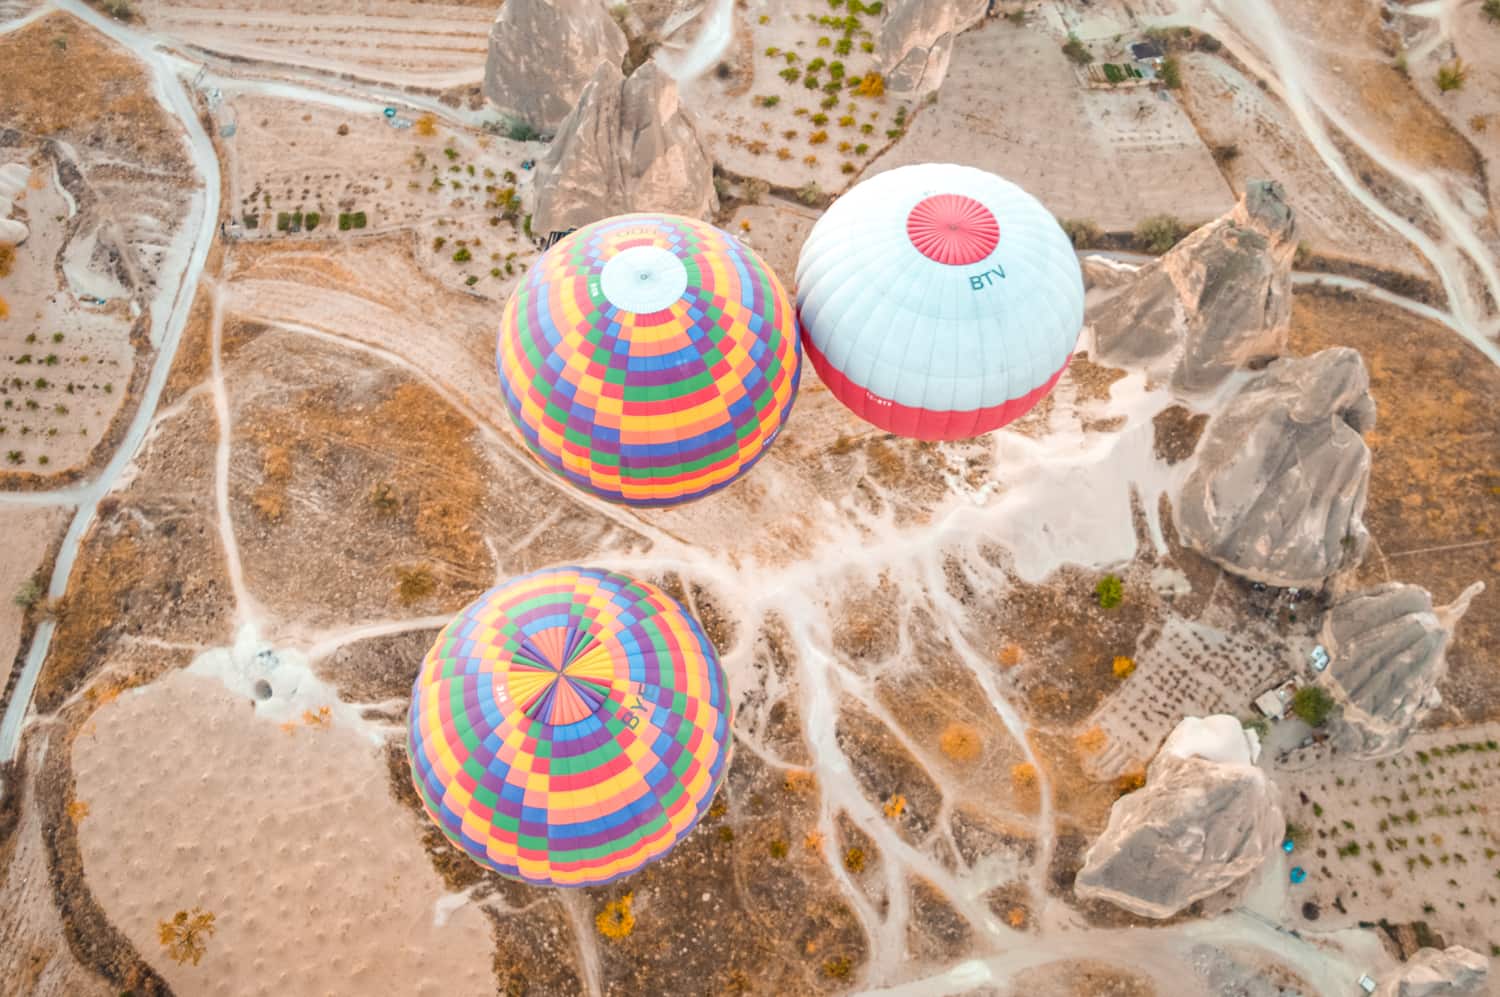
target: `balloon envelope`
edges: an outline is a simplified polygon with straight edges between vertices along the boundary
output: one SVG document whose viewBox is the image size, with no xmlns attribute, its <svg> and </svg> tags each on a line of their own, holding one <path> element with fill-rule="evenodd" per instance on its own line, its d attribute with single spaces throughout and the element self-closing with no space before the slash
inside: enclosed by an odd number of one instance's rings
<svg viewBox="0 0 1500 997">
<path fill-rule="evenodd" d="M 428 814 L 447 837 L 479 863 L 509 877 L 542 884 L 578 886 L 609 882 L 665 855 L 702 818 L 727 768 L 731 716 L 725 677 L 712 646 L 695 620 L 660 588 L 613 572 L 562 567 L 523 576 L 486 593 L 446 626 L 425 658 L 415 683 L 409 720 L 408 752 L 414 781 Z"/>
<path fill-rule="evenodd" d="M 505 405 L 533 455 L 575 485 L 607 500 L 643 506 L 670 505 L 702 497 L 728 485 L 755 463 L 783 427 L 796 393 L 800 356 L 794 309 L 778 279 L 747 246 L 712 225 L 674 215 L 624 215 L 588 225 L 560 240 L 532 268 L 503 309 L 496 357 Z"/>
<path fill-rule="evenodd" d="M 1016 185 L 984 171 L 951 163 L 900 167 L 865 180 L 835 201 L 814 226 L 799 257 L 797 303 L 808 357 L 831 392 L 859 416 L 890 433 L 930 440 L 958 439 L 990 431 L 1018 418 L 1040 401 L 1059 378 L 1075 346 L 1082 325 L 1084 292 L 1081 271 L 1070 240 L 1046 208 Z"/>
</svg>

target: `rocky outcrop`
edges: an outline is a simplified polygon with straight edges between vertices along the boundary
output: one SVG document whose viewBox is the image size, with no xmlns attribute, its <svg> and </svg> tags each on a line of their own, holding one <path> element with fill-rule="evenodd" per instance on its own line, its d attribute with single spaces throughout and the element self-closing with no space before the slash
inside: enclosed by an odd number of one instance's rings
<svg viewBox="0 0 1500 997">
<path fill-rule="evenodd" d="M 956 36 L 984 16 L 989 0 L 888 0 L 884 8 L 877 49 L 877 63 L 884 77 L 887 92 L 904 97 L 919 97 L 938 89 L 944 79 Z"/>
<path fill-rule="evenodd" d="M 30 169 L 22 163 L 10 163 L 0 167 L 0 243 L 14 246 L 24 242 L 29 235 L 29 229 L 24 222 L 11 217 L 14 211 L 14 201 L 25 192 L 30 176 Z"/>
<path fill-rule="evenodd" d="M 1363 361 L 1357 351 L 1338 347 L 1304 358 L 1277 361 L 1244 385 L 1211 422 L 1199 447 L 1197 465 L 1185 482 L 1175 504 L 1178 529 L 1185 544 L 1230 571 L 1252 581 L 1283 587 L 1321 587 L 1331 577 L 1360 563 L 1369 539 L 1362 520 L 1370 471 L 1370 453 L 1362 436 L 1375 425 L 1375 407 Z"/>
<path fill-rule="evenodd" d="M 1474 596 L 1485 588 L 1476 581 L 1449 606 L 1433 608 L 1431 594 L 1417 586 L 1393 583 L 1345 596 L 1332 605 L 1322 626 L 1322 641 L 1330 656 L 1330 664 L 1319 680 L 1342 707 L 1342 717 L 1333 737 L 1340 751 L 1364 757 L 1379 757 L 1399 751 L 1424 712 L 1440 703 L 1438 685 L 1446 671 L 1445 651 L 1457 624 Z"/>
<path fill-rule="evenodd" d="M 1378 997 L 1484 997 L 1489 993 L 1488 984 L 1489 960 L 1477 952 L 1458 946 L 1451 946 L 1443 950 L 1429 948 L 1418 951 L 1402 968 L 1398 976 L 1380 988 Z"/>
<path fill-rule="evenodd" d="M 485 96 L 506 114 L 542 133 L 553 133 L 575 107 L 584 88 L 602 64 L 618 70 L 627 51 L 627 38 L 599 0 L 505 0 L 490 32 L 483 89 Z"/>
<path fill-rule="evenodd" d="M 1092 323 L 1099 355 L 1107 362 L 1145 368 L 1154 380 L 1167 382 L 1180 391 L 1199 392 L 1217 387 L 1232 371 L 1251 362 L 1285 354 L 1291 307 L 1291 266 L 1296 247 L 1294 220 L 1279 183 L 1259 181 L 1251 183 L 1232 212 L 1193 233 L 1163 256 L 1142 267 L 1132 284 L 1099 306 Z"/>
<path fill-rule="evenodd" d="M 578 106 L 566 119 L 537 169 L 533 231 L 539 234 L 568 229 L 620 213 L 646 209 L 707 218 L 717 207 L 712 163 L 685 108 L 679 102 L 676 84 L 651 61 L 626 79 L 615 68 L 602 65 L 584 90 Z"/>
<path fill-rule="evenodd" d="M 1275 786 L 1253 763 L 1259 752 L 1258 740 L 1233 717 L 1184 718 L 1150 765 L 1145 786 L 1115 802 L 1106 829 L 1090 848 L 1074 885 L 1079 899 L 1102 899 L 1146 918 L 1168 918 L 1198 901 L 1228 902 L 1242 890 L 1277 847 L 1286 826 Z"/>
</svg>

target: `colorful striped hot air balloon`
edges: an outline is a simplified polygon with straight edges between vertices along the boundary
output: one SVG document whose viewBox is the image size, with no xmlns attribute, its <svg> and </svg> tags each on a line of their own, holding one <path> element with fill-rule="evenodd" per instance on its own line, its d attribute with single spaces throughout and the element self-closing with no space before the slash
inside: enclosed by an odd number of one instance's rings
<svg viewBox="0 0 1500 997">
<path fill-rule="evenodd" d="M 534 456 L 573 484 L 607 500 L 643 506 L 671 505 L 709 495 L 744 474 L 773 442 L 786 420 L 796 392 L 800 357 L 794 310 L 780 282 L 749 248 L 714 226 L 682 216 L 635 214 L 589 224 L 559 241 L 536 263 L 504 307 L 498 340 L 497 362 L 505 404 Z"/>
<path fill-rule="evenodd" d="M 1057 382 L 1075 346 L 1082 325 L 1084 292 L 1081 271 L 1069 239 L 1045 207 L 1016 185 L 979 169 L 949 164 L 925 164 L 894 169 L 861 182 L 835 202 L 814 226 L 799 257 L 797 302 L 808 357 L 831 392 L 860 417 L 889 432 L 933 441 L 970 437 L 998 428 L 1030 410 Z"/>
<path fill-rule="evenodd" d="M 428 813 L 448 839 L 481 864 L 506 876 L 540 884 L 579 886 L 607 883 L 667 854 L 701 819 L 728 767 L 731 716 L 726 680 L 714 649 L 695 619 L 656 586 L 600 569 L 559 568 L 522 576 L 486 593 L 445 627 L 423 662 L 415 683 L 409 719 L 408 751 L 414 781 Z"/>
</svg>

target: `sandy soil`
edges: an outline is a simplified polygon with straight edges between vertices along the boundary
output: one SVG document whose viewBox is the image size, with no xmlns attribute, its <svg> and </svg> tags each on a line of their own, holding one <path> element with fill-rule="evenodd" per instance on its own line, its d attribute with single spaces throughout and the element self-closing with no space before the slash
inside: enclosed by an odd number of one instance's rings
<svg viewBox="0 0 1500 997">
<path fill-rule="evenodd" d="M 1302 830 L 1303 848 L 1293 856 L 1310 873 L 1307 882 L 1290 890 L 1287 914 L 1304 925 L 1316 920 L 1318 929 L 1348 926 L 1362 920 L 1386 919 L 1395 924 L 1423 921 L 1450 945 L 1458 944 L 1487 954 L 1500 940 L 1500 820 L 1492 804 L 1500 790 L 1500 725 L 1490 724 L 1461 730 L 1418 734 L 1396 757 L 1377 762 L 1329 759 L 1302 772 L 1277 774 L 1289 820 Z M 1302 908 L 1307 902 L 1317 907 L 1310 919 Z"/>
<path fill-rule="evenodd" d="M 1033 23 L 1021 28 L 997 19 L 959 37 L 940 99 L 919 113 L 908 137 L 875 163 L 875 170 L 929 160 L 934 149 L 944 150 L 943 157 L 992 170 L 1024 186 L 1060 218 L 1090 219 L 1107 230 L 1129 230 L 1144 217 L 1164 213 L 1195 223 L 1216 217 L 1233 206 L 1234 196 L 1176 98 L 1163 91 L 1086 89 L 1053 33 Z"/>
<path fill-rule="evenodd" d="M 39 573 L 50 546 L 56 541 L 68 522 L 69 510 L 59 507 L 0 506 L 0 546 L 7 554 L 0 562 L 0 669 L 8 676 L 18 650 L 23 612 L 15 600 L 22 588 L 35 578 L 43 596 L 50 579 Z"/>
<path fill-rule="evenodd" d="M 12 274 L 0 280 L 0 291 L 9 303 L 10 317 L 0 323 L 0 448 L 7 456 L 0 470 L 22 470 L 48 474 L 66 471 L 85 461 L 125 401 L 136 351 L 131 339 L 132 320 L 124 301 L 105 308 L 81 303 L 55 265 L 67 239 L 69 204 L 50 162 L 38 155 L 33 162 L 34 185 L 21 203 L 31 220 L 31 236 L 18 250 Z M 91 274 L 84 265 L 73 269 L 74 273 Z"/>
<path fill-rule="evenodd" d="M 261 718 L 212 679 L 178 673 L 102 707 L 73 747 L 78 799 L 89 807 L 79 826 L 80 845 L 94 894 L 111 919 L 180 993 L 260 994 L 341 992 L 352 986 L 406 993 L 478 993 L 491 987 L 489 925 L 475 907 L 444 912 L 444 890 L 417 841 L 415 822 L 386 792 L 387 773 L 377 746 L 353 730 L 294 723 L 286 729 Z M 157 934 L 158 922 L 195 907 L 214 914 L 214 930 L 200 965 L 179 965 L 164 956 Z M 171 814 L 172 844 L 165 848 L 152 818 Z"/>
<path fill-rule="evenodd" d="M 283 0 L 243 0 L 237 3 L 143 1 L 135 4 L 151 28 L 188 45 L 244 59 L 290 64 L 403 85 L 445 87 L 481 80 L 489 30 L 497 5 L 490 3 L 381 2 L 377 3 L 294 3 Z"/>
<path fill-rule="evenodd" d="M 1204 139 L 1213 147 L 1237 150 L 1224 166 L 1237 190 L 1253 179 L 1274 178 L 1282 183 L 1297 214 L 1298 235 L 1313 251 L 1351 257 L 1380 266 L 1424 274 L 1425 264 L 1409 245 L 1370 216 L 1335 180 L 1309 143 L 1298 132 L 1282 104 L 1224 60 L 1198 51 L 1183 57 L 1184 101 Z"/>
<path fill-rule="evenodd" d="M 502 220 L 504 199 L 526 189 L 532 175 L 520 167 L 523 160 L 540 158 L 540 145 L 456 130 L 435 122 L 432 134 L 390 128 L 376 105 L 364 113 L 249 94 L 230 95 L 216 115 L 222 124 L 234 123 L 237 133 L 223 143 L 228 152 L 231 199 L 240 240 L 311 239 L 347 242 L 394 231 L 415 230 L 421 261 L 447 284 L 478 294 L 503 297 L 535 251 L 522 231 L 522 216 Z M 296 234 L 278 231 L 279 215 L 319 213 L 317 229 Z M 363 211 L 368 225 L 362 230 L 340 231 L 339 215 Z M 471 259 L 463 264 L 452 257 L 466 247 Z"/>
<path fill-rule="evenodd" d="M 875 69 L 875 56 L 862 50 L 878 20 L 866 14 L 861 28 L 849 35 L 850 52 L 840 55 L 834 47 L 844 35 L 841 29 L 818 23 L 818 19 L 845 15 L 818 0 L 785 4 L 756 0 L 739 13 L 740 41 L 724 60 L 735 69 L 732 76 L 722 80 L 712 73 L 683 87 L 684 101 L 698 112 L 699 129 L 711 154 L 728 169 L 796 189 L 810 182 L 827 191 L 842 190 L 892 138 L 886 132 L 899 129 L 897 111 L 911 106 L 896 99 L 860 97 L 847 86 L 827 92 L 833 81 L 831 65 L 838 62 L 845 82 Z M 779 74 L 794 71 L 797 77 L 788 81 Z M 767 97 L 777 100 L 773 107 L 763 106 Z"/>
<path fill-rule="evenodd" d="M 1440 111 L 1480 152 L 1489 170 L 1489 210 L 1492 220 L 1500 211 L 1500 187 L 1495 181 L 1494 166 L 1500 159 L 1500 115 L 1493 106 L 1494 95 L 1500 92 L 1500 32 L 1477 3 L 1454 5 L 1452 43 L 1468 68 L 1468 80 L 1462 89 L 1444 94 L 1436 93 L 1434 64 L 1444 54 L 1440 48 L 1434 50 L 1419 66 L 1419 86 Z"/>
<path fill-rule="evenodd" d="M 0 920 L 0 977 L 6 993 L 34 997 L 105 997 L 116 992 L 106 982 L 80 966 L 67 945 L 62 920 L 55 903 L 48 862 L 39 793 L 57 793 L 58 787 L 49 785 L 39 788 L 28 782 L 22 790 L 19 821 L 7 837 L 0 832 L 0 903 L 13 915 Z M 31 764 L 40 762 L 42 751 L 32 753 Z"/>
</svg>

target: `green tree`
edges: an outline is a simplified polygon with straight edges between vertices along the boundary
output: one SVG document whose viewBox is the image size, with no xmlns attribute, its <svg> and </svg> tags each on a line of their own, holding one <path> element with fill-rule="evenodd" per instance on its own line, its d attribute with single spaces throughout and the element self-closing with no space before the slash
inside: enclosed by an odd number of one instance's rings
<svg viewBox="0 0 1500 997">
<path fill-rule="evenodd" d="M 1087 47 L 1076 34 L 1070 32 L 1066 41 L 1062 46 L 1063 53 L 1073 62 L 1079 65 L 1086 65 L 1092 61 L 1092 56 Z"/>
<path fill-rule="evenodd" d="M 1459 89 L 1466 83 L 1467 67 L 1461 59 L 1457 58 L 1452 62 L 1439 67 L 1435 80 L 1440 92 L 1446 92 Z"/>
<path fill-rule="evenodd" d="M 1096 585 L 1095 594 L 1100 608 L 1111 609 L 1118 607 L 1123 602 L 1123 582 L 1118 576 L 1111 573 L 1103 577 Z"/>
<path fill-rule="evenodd" d="M 1493 22 L 1500 23 L 1500 0 L 1483 0 L 1482 9 L 1483 13 Z"/>
<path fill-rule="evenodd" d="M 1308 685 L 1298 689 L 1293 698 L 1292 709 L 1294 714 L 1313 727 L 1322 726 L 1331 714 L 1334 706 L 1333 698 L 1322 686 Z"/>
<path fill-rule="evenodd" d="M 1140 248 L 1152 254 L 1162 254 L 1172 248 L 1187 232 L 1186 226 L 1174 216 L 1162 214 L 1150 217 L 1142 221 L 1137 227 L 1135 234 Z"/>
<path fill-rule="evenodd" d="M 1175 57 L 1168 56 L 1163 61 L 1159 71 L 1159 77 L 1168 89 L 1179 89 L 1182 84 L 1179 64 Z"/>
</svg>

